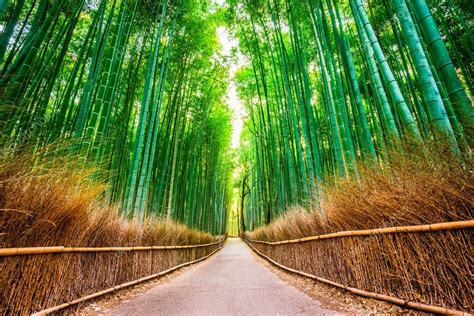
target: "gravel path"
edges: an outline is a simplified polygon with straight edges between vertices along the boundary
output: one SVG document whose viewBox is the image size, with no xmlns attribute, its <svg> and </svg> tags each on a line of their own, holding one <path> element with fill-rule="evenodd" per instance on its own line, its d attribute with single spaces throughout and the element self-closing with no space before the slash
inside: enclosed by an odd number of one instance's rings
<svg viewBox="0 0 474 316">
<path fill-rule="evenodd" d="M 109 315 L 334 315 L 339 313 L 323 308 L 320 302 L 308 296 L 280 279 L 257 261 L 249 248 L 239 239 L 229 239 L 223 249 L 203 263 L 179 276 L 168 283 L 158 286 L 149 290 L 142 295 L 123 303 L 108 311 Z"/>
</svg>

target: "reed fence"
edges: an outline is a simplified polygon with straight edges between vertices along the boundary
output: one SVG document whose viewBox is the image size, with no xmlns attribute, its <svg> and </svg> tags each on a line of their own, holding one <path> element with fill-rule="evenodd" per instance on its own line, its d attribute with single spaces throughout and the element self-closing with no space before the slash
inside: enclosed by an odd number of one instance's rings
<svg viewBox="0 0 474 316">
<path fill-rule="evenodd" d="M 398 305 L 431 313 L 450 314 L 467 314 L 473 312 L 472 274 L 473 268 L 472 243 L 474 220 L 412 226 L 389 227 L 377 229 L 341 232 L 281 241 L 252 240 L 243 236 L 248 245 L 259 254 L 282 268 L 349 291 L 356 294 L 390 302 Z"/>
<path fill-rule="evenodd" d="M 196 245 L 164 246 L 104 247 L 42 247 L 8 248 L 0 249 L 0 286 L 2 290 L 0 294 L 0 315 L 28 315 L 34 313 L 41 315 L 49 314 L 99 296 L 158 277 L 184 266 L 203 260 L 220 249 L 226 239 L 222 238 L 215 242 Z"/>
</svg>

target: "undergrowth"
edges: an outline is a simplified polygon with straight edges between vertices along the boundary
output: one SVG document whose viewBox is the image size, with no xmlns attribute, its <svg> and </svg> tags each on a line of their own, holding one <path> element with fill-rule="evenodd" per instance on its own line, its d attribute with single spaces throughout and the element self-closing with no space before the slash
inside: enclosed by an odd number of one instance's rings
<svg viewBox="0 0 474 316">
<path fill-rule="evenodd" d="M 101 181 L 91 181 L 94 169 L 77 170 L 77 164 L 69 159 L 56 159 L 32 166 L 34 162 L 29 155 L 12 159 L 3 159 L 0 163 L 0 247 L 23 247 L 60 245 L 69 246 L 104 246 L 161 245 L 174 245 L 208 243 L 215 239 L 209 234 L 192 230 L 181 224 L 162 219 L 148 218 L 142 228 L 135 222 L 127 220 L 120 216 L 118 208 L 109 205 L 101 199 L 105 186 Z"/>
<path fill-rule="evenodd" d="M 385 164 L 359 163 L 357 176 L 336 179 L 333 183 L 320 186 L 320 200 L 309 210 L 299 206 L 292 207 L 279 219 L 248 234 L 252 238 L 262 240 L 281 240 L 342 231 L 409 225 L 425 224 L 472 219 L 474 202 L 474 181 L 472 160 L 468 157 L 457 157 L 441 146 L 424 147 L 413 145 L 412 146 L 388 151 Z"/>
</svg>

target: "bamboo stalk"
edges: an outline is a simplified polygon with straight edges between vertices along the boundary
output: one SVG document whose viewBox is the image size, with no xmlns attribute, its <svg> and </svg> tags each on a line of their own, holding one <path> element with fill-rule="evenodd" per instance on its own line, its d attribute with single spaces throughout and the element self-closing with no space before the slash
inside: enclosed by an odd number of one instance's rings
<svg viewBox="0 0 474 316">
<path fill-rule="evenodd" d="M 271 245 L 278 245 L 294 243 L 298 243 L 324 239 L 338 238 L 342 237 L 361 236 L 380 235 L 384 234 L 403 233 L 428 232 L 450 230 L 474 228 L 474 220 L 467 220 L 465 221 L 459 221 L 420 225 L 410 226 L 389 227 L 365 230 L 345 231 L 301 238 L 281 241 L 271 242 L 267 241 L 253 240 L 246 238 L 245 239 L 253 243 L 257 243 Z"/>
<path fill-rule="evenodd" d="M 51 253 L 64 252 L 65 247 L 61 246 L 57 246 L 53 247 L 36 247 L 14 248 L 6 248 L 0 249 L 0 256 L 10 256 L 22 254 L 23 255 L 36 254 Z"/>
<path fill-rule="evenodd" d="M 86 253 L 103 252 L 126 251 L 162 250 L 185 249 L 192 249 L 197 248 L 206 247 L 218 244 L 224 241 L 222 238 L 221 240 L 211 243 L 196 245 L 168 246 L 143 246 L 121 247 L 66 247 L 62 246 L 46 247 L 37 247 L 15 248 L 6 248 L 0 249 L 0 257 L 5 256 L 27 255 L 42 254 L 65 253 Z"/>
<path fill-rule="evenodd" d="M 351 287 L 323 278 L 285 266 L 275 261 L 255 248 L 247 242 L 248 246 L 259 255 L 275 265 L 287 271 L 297 274 L 331 285 L 348 291 L 354 294 L 387 302 L 404 307 L 425 312 L 437 314 L 460 315 L 472 315 L 472 314 L 465 312 L 427 304 L 408 301 L 403 300 L 403 299 L 382 294 L 366 291 Z"/>
<path fill-rule="evenodd" d="M 95 298 L 102 296 L 106 294 L 114 292 L 124 288 L 156 278 L 165 275 L 183 267 L 200 262 L 208 258 L 214 254 L 222 248 L 221 246 L 209 254 L 199 259 L 181 264 L 171 268 L 155 274 L 135 280 L 130 282 L 124 283 L 114 287 L 91 294 L 69 302 L 46 309 L 32 314 L 32 316 L 47 315 L 72 306 L 86 301 Z M 223 240 L 219 241 L 222 242 Z"/>
</svg>

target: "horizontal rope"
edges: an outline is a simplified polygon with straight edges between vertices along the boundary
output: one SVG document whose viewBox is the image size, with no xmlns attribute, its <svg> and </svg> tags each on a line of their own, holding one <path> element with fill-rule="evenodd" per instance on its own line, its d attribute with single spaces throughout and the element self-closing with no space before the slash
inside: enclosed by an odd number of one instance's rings
<svg viewBox="0 0 474 316">
<path fill-rule="evenodd" d="M 461 311 L 445 308 L 443 307 L 430 305 L 422 303 L 418 303 L 382 294 L 366 291 L 351 287 L 323 278 L 288 267 L 281 264 L 272 259 L 255 248 L 247 242 L 248 246 L 259 255 L 275 265 L 287 271 L 307 277 L 321 282 L 330 285 L 346 290 L 354 294 L 387 302 L 404 307 L 429 313 L 453 315 L 461 315 L 466 316 L 472 314 Z"/>
<path fill-rule="evenodd" d="M 365 230 L 345 231 L 314 236 L 288 240 L 271 242 L 270 241 L 254 240 L 246 238 L 249 242 L 271 245 L 279 245 L 284 244 L 299 243 L 317 240 L 336 238 L 356 236 L 364 236 L 399 233 L 408 233 L 425 232 L 449 230 L 461 229 L 474 228 L 474 220 L 468 220 L 464 221 L 459 221 L 430 224 L 411 226 L 404 226 L 380 228 Z"/>
<path fill-rule="evenodd" d="M 34 255 L 39 254 L 68 253 L 84 253 L 107 252 L 137 251 L 154 250 L 162 250 L 185 249 L 190 249 L 197 248 L 206 247 L 218 244 L 224 241 L 226 239 L 221 239 L 221 240 L 211 243 L 195 245 L 169 246 L 142 246 L 120 247 L 66 247 L 62 246 L 42 247 L 7 248 L 0 248 L 0 256 Z"/>
<path fill-rule="evenodd" d="M 47 315 L 72 306 L 76 305 L 85 301 L 105 295 L 127 287 L 141 283 L 161 276 L 165 275 L 178 269 L 204 260 L 208 258 L 212 255 L 218 251 L 223 248 L 220 247 L 209 254 L 199 259 L 181 264 L 161 272 L 145 277 L 129 282 L 116 286 L 105 290 L 94 293 L 69 302 L 46 309 L 32 314 L 32 316 Z"/>
</svg>

